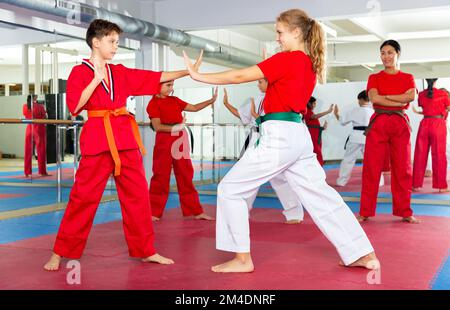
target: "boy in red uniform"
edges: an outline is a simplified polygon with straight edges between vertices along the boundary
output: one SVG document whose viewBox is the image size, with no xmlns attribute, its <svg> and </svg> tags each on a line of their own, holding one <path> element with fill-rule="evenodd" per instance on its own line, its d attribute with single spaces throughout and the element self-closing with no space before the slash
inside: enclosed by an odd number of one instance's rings
<svg viewBox="0 0 450 310">
<path fill-rule="evenodd" d="M 119 35 L 123 31 L 116 24 L 98 19 L 92 22 L 87 30 L 86 41 L 92 51 L 91 58 L 83 60 L 83 63 L 74 67 L 67 82 L 67 102 L 69 109 L 75 117 L 84 109 L 88 111 L 89 118 L 82 130 L 80 144 L 82 157 L 69 200 L 55 243 L 52 256 L 43 269 L 58 270 L 61 257 L 76 259 L 80 258 L 85 247 L 97 208 L 109 176 L 113 173 L 123 214 L 124 230 L 130 256 L 140 258 L 145 262 L 153 262 L 163 264 L 173 264 L 172 260 L 157 254 L 153 246 L 154 239 L 147 187 L 141 152 L 145 151 L 139 135 L 138 127 L 134 119 L 126 110 L 126 99 L 130 96 L 136 96 L 158 94 L 160 87 L 159 83 L 183 77 L 188 74 L 186 70 L 171 72 L 157 72 L 127 68 L 122 65 L 107 64 L 117 52 Z M 198 67 L 201 61 L 199 56 Z"/>
<path fill-rule="evenodd" d="M 192 181 L 193 179 L 194 171 L 190 156 L 188 137 L 188 133 L 183 125 L 184 121 L 182 111 L 195 112 L 199 111 L 214 103 L 217 97 L 217 87 L 212 98 L 203 102 L 194 105 L 186 103 L 177 97 L 169 95 L 173 92 L 174 81 L 162 83 L 160 93 L 152 98 L 147 107 L 147 111 L 153 128 L 156 132 L 156 137 L 153 155 L 153 175 L 151 179 L 149 190 L 153 221 L 158 221 L 162 216 L 169 195 L 170 179 L 170 174 L 173 166 L 176 179 L 178 192 L 183 216 L 195 216 L 196 219 L 214 220 L 209 215 L 205 214 L 200 203 L 199 196 Z"/>
</svg>

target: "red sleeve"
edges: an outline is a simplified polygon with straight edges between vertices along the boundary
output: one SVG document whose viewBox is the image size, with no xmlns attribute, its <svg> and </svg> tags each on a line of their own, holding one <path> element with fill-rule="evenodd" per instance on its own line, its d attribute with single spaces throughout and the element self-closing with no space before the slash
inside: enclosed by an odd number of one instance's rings
<svg viewBox="0 0 450 310">
<path fill-rule="evenodd" d="M 122 65 L 118 65 L 121 69 L 123 76 L 125 77 L 127 90 L 129 96 L 135 96 L 150 95 L 159 94 L 161 85 L 160 82 L 162 72 L 157 72 L 148 70 L 134 69 L 128 68 Z"/>
<path fill-rule="evenodd" d="M 423 98 L 423 92 L 420 92 L 418 96 L 418 106 L 420 107 L 422 106 Z"/>
<path fill-rule="evenodd" d="M 411 74 L 407 74 L 406 81 L 406 88 L 407 88 L 406 90 L 412 89 L 412 88 L 416 89 L 416 85 L 415 83 L 414 76 Z"/>
<path fill-rule="evenodd" d="M 369 79 L 367 85 L 366 91 L 368 92 L 372 89 L 377 89 L 378 91 L 378 87 L 377 76 L 374 74 L 373 74 L 369 76 Z"/>
<path fill-rule="evenodd" d="M 23 107 L 23 115 L 26 119 L 28 110 L 27 104 L 24 104 Z"/>
<path fill-rule="evenodd" d="M 158 106 L 157 101 L 152 99 L 148 104 L 146 109 L 149 117 L 150 119 L 153 118 L 160 118 L 160 111 Z"/>
<path fill-rule="evenodd" d="M 83 71 L 81 66 L 75 66 L 72 70 L 67 81 L 67 85 L 66 100 L 69 110 L 73 116 L 79 115 L 82 109 L 75 114 L 74 112 L 79 102 L 82 93 L 88 84 L 83 77 Z"/>
<path fill-rule="evenodd" d="M 272 83 L 278 80 L 282 77 L 286 75 L 287 69 L 290 68 L 287 62 L 287 53 L 282 52 L 276 54 L 269 58 L 258 64 L 257 65 L 261 70 L 269 82 Z"/>
<path fill-rule="evenodd" d="M 183 112 L 186 107 L 188 103 L 184 101 L 177 97 L 173 97 L 176 98 L 176 101 L 181 110 L 182 110 Z"/>
</svg>

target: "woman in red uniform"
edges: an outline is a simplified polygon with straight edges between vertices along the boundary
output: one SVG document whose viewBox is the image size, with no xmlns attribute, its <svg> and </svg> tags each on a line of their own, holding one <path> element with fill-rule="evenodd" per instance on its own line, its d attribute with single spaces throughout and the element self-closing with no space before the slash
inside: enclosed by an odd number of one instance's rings
<svg viewBox="0 0 450 310">
<path fill-rule="evenodd" d="M 47 176 L 48 174 L 46 168 L 46 128 L 45 124 L 29 124 L 26 128 L 24 161 L 24 173 L 27 178 L 32 174 L 32 155 L 33 145 L 36 145 L 38 165 L 38 171 L 41 176 Z M 26 119 L 43 119 L 47 118 L 47 114 L 43 105 L 36 103 L 37 95 L 28 95 L 27 103 L 23 105 L 23 114 Z"/>
<path fill-rule="evenodd" d="M 214 220 L 209 215 L 205 214 L 200 202 L 198 193 L 194 186 L 193 181 L 194 170 L 190 156 L 190 152 L 188 138 L 188 133 L 183 125 L 184 121 L 182 111 L 196 112 L 201 110 L 214 103 L 217 97 L 217 87 L 212 98 L 203 102 L 194 105 L 186 103 L 177 97 L 169 95 L 173 92 L 174 81 L 170 81 L 162 83 L 160 93 L 152 98 L 147 107 L 147 112 L 151 120 L 153 129 L 157 132 L 153 154 L 153 175 L 151 179 L 149 190 L 153 221 L 158 221 L 162 216 L 169 195 L 170 179 L 171 170 L 173 166 L 183 216 L 193 216 L 197 219 Z"/>
<path fill-rule="evenodd" d="M 420 92 L 418 102 L 423 109 L 422 113 L 424 116 L 420 124 L 417 137 L 414 156 L 413 181 L 413 189 L 417 190 L 422 187 L 430 148 L 431 148 L 433 177 L 432 187 L 442 191 L 447 190 L 447 162 L 446 153 L 447 131 L 446 119 L 447 111 L 450 110 L 450 104 L 448 96 L 446 92 L 435 88 L 436 79 L 427 79 L 428 89 Z"/>
<path fill-rule="evenodd" d="M 412 185 L 411 149 L 410 138 L 411 131 L 408 118 L 404 111 L 409 107 L 409 103 L 415 99 L 416 91 L 414 77 L 397 69 L 398 60 L 401 50 L 399 43 L 393 40 L 387 40 L 380 47 L 382 61 L 385 69 L 377 74 L 372 74 L 369 78 L 367 90 L 375 111 L 372 117 L 367 130 L 367 136 L 364 157 L 360 213 L 357 219 L 361 222 L 375 215 L 380 177 L 385 164 L 386 151 L 389 152 L 391 168 L 391 187 L 393 203 L 393 215 L 402 217 L 403 221 L 411 223 L 420 222 L 413 216 L 413 212 L 410 206 Z"/>
<path fill-rule="evenodd" d="M 325 122 L 323 128 L 321 125 L 319 119 L 320 118 L 329 114 L 333 111 L 334 105 L 330 106 L 329 110 L 322 112 L 323 113 L 314 114 L 314 110 L 317 104 L 316 97 L 311 97 L 308 102 L 307 106 L 307 110 L 304 116 L 304 119 L 310 133 L 313 144 L 313 151 L 316 155 L 319 162 L 322 167 L 324 163 L 322 152 L 322 131 L 327 129 L 327 122 Z"/>
</svg>

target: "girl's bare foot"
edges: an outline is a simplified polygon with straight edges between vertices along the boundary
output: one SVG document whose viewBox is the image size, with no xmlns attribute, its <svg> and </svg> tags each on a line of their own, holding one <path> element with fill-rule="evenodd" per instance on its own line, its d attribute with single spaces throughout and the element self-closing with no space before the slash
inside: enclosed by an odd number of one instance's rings
<svg viewBox="0 0 450 310">
<path fill-rule="evenodd" d="M 160 218 L 153 216 L 152 215 L 152 220 L 153 222 L 157 222 L 161 219 Z"/>
<path fill-rule="evenodd" d="M 450 189 L 448 188 L 444 188 L 446 189 L 439 189 L 439 193 L 443 193 L 450 192 Z"/>
<path fill-rule="evenodd" d="M 254 271 L 254 266 L 251 258 L 250 253 L 236 253 L 235 258 L 222 264 L 214 266 L 210 269 L 214 272 L 219 273 L 249 273 Z"/>
<path fill-rule="evenodd" d="M 157 253 L 153 255 L 143 259 L 142 258 L 142 262 L 149 263 L 156 263 L 165 265 L 174 264 L 174 262 L 173 260 L 162 256 Z"/>
<path fill-rule="evenodd" d="M 44 269 L 48 271 L 55 271 L 59 270 L 59 266 L 61 261 L 61 256 L 57 255 L 58 254 L 53 253 L 49 261 L 44 265 Z"/>
<path fill-rule="evenodd" d="M 360 258 L 356 261 L 345 267 L 361 267 L 372 270 L 376 270 L 380 268 L 381 265 L 374 252 Z M 345 266 L 343 262 L 341 261 L 340 261 L 339 265 Z"/>
<path fill-rule="evenodd" d="M 303 221 L 302 220 L 296 219 L 292 220 L 287 220 L 286 219 L 285 224 L 293 225 L 294 224 L 299 224 Z"/>
<path fill-rule="evenodd" d="M 428 177 L 432 177 L 432 170 L 426 170 L 425 175 L 423 176 Z"/>
<path fill-rule="evenodd" d="M 369 218 L 370 217 L 365 217 L 361 215 L 359 215 L 355 218 L 357 218 L 358 222 L 360 222 L 360 223 L 368 220 Z"/>
<path fill-rule="evenodd" d="M 197 220 L 206 220 L 211 221 L 215 220 L 214 218 L 210 216 L 205 213 L 201 213 L 203 214 L 196 215 L 194 218 Z"/>
<path fill-rule="evenodd" d="M 421 189 L 421 187 L 416 187 L 418 188 L 412 188 L 412 191 L 415 192 L 422 190 Z"/>
<path fill-rule="evenodd" d="M 402 222 L 407 222 L 412 224 L 416 224 L 420 223 L 420 220 L 414 217 L 415 216 L 411 216 L 409 217 L 404 217 L 402 220 Z"/>
</svg>

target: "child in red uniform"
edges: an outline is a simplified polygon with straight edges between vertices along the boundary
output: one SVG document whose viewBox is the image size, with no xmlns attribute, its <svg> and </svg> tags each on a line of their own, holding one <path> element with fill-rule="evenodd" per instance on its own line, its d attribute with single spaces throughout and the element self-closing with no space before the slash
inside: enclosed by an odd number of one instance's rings
<svg viewBox="0 0 450 310">
<path fill-rule="evenodd" d="M 254 66 L 241 69 L 209 74 L 200 73 L 190 62 L 185 53 L 185 61 L 191 76 L 195 80 L 211 84 L 238 84 L 257 80 L 266 77 L 269 83 L 264 101 L 265 115 L 258 118 L 257 122 L 260 126 L 260 138 L 258 143 L 248 148 L 242 157 L 231 169 L 219 184 L 217 197 L 216 248 L 224 251 L 235 252 L 235 257 L 231 260 L 213 267 L 211 271 L 224 273 L 235 272 L 252 272 L 254 267 L 250 251 L 249 210 L 252 199 L 261 185 L 277 176 L 285 177 L 300 203 L 304 206 L 318 227 L 336 248 L 345 266 L 358 266 L 371 269 L 378 269 L 380 264 L 368 239 L 362 228 L 351 211 L 336 191 L 325 182 L 325 173 L 313 154 L 312 142 L 306 126 L 301 119 L 318 78 L 323 81 L 325 74 L 325 46 L 324 33 L 318 22 L 308 16 L 304 11 L 293 9 L 280 14 L 276 22 L 277 40 L 283 51 Z M 276 248 L 271 248 L 267 251 L 272 255 L 277 255 Z"/>
<path fill-rule="evenodd" d="M 367 87 L 369 97 L 374 107 L 375 112 L 371 118 L 368 129 L 364 154 L 360 213 L 357 219 L 361 222 L 375 215 L 380 177 L 385 164 L 386 152 L 389 151 L 391 168 L 391 187 L 393 202 L 393 215 L 402 217 L 403 221 L 411 223 L 420 222 L 413 216 L 413 212 L 410 206 L 412 185 L 411 149 L 410 138 L 411 131 L 408 118 L 404 111 L 409 107 L 409 103 L 415 99 L 416 91 L 414 77 L 397 69 L 397 63 L 401 50 L 399 43 L 393 40 L 387 40 L 380 47 L 382 62 L 386 70 L 370 75 Z"/>
<path fill-rule="evenodd" d="M 417 137 L 414 157 L 413 180 L 413 190 L 417 190 L 422 187 L 430 148 L 431 148 L 432 162 L 433 174 L 432 172 L 433 182 L 433 188 L 439 189 L 440 192 L 447 190 L 447 160 L 446 156 L 447 128 L 446 120 L 447 112 L 450 108 L 450 103 L 447 92 L 434 88 L 437 79 L 427 79 L 428 89 L 420 92 L 418 102 L 424 111 L 419 113 L 424 115 L 419 127 Z"/>
<path fill-rule="evenodd" d="M 141 258 L 143 262 L 153 262 L 163 264 L 173 264 L 172 260 L 157 254 L 153 246 L 154 239 L 147 187 L 141 152 L 145 151 L 140 139 L 138 127 L 134 119 L 126 110 L 126 101 L 129 96 L 151 95 L 159 92 L 161 82 L 172 80 L 188 75 L 188 71 L 160 72 L 126 68 L 122 65 L 112 65 L 107 63 L 117 52 L 119 35 L 122 31 L 117 25 L 104 20 L 97 19 L 92 22 L 87 30 L 86 41 L 92 51 L 91 58 L 83 60 L 83 63 L 74 67 L 67 82 L 67 104 L 72 114 L 77 115 L 84 109 L 88 111 L 89 118 L 82 130 L 80 144 L 82 157 L 70 195 L 69 201 L 56 238 L 52 256 L 44 268 L 48 270 L 58 270 L 61 257 L 77 259 L 82 256 L 95 214 L 109 176 L 114 173 L 115 180 L 122 211 L 125 235 L 129 250 L 129 256 Z M 196 66 L 201 64 L 197 61 Z"/>
<path fill-rule="evenodd" d="M 157 222 L 162 216 L 169 195 L 170 179 L 171 170 L 173 166 L 183 216 L 195 216 L 196 219 L 214 220 L 209 215 L 205 214 L 200 203 L 199 196 L 194 186 L 193 181 L 194 170 L 190 156 L 190 152 L 188 138 L 188 133 L 183 125 L 184 121 L 181 111 L 195 112 L 199 111 L 214 103 L 217 97 L 217 87 L 212 98 L 203 102 L 194 105 L 186 103 L 177 97 L 169 95 L 173 92 L 174 81 L 162 83 L 160 93 L 152 98 L 147 107 L 147 111 L 153 128 L 156 132 L 156 137 L 153 155 L 153 175 L 151 179 L 149 191 L 150 197 L 150 203 L 152 210 L 152 219 Z"/>
<path fill-rule="evenodd" d="M 310 133 L 313 144 L 313 150 L 316 155 L 319 162 L 322 167 L 324 163 L 322 152 L 322 131 L 327 129 L 327 122 L 325 121 L 323 128 L 320 123 L 319 118 L 320 118 L 329 114 L 333 111 L 334 107 L 333 103 L 328 110 L 321 113 L 315 114 L 314 110 L 317 104 L 316 97 L 311 97 L 307 105 L 307 110 L 304 116 L 304 119 Z"/>
<path fill-rule="evenodd" d="M 38 165 L 38 171 L 41 176 L 48 176 L 46 168 L 46 126 L 43 124 L 30 124 L 26 126 L 24 164 L 24 172 L 26 177 L 29 177 L 32 173 L 32 151 L 33 147 L 31 142 L 33 139 L 33 145 L 36 145 Z M 26 119 L 43 119 L 47 118 L 47 114 L 43 105 L 36 102 L 37 96 L 35 95 L 28 95 L 27 99 L 27 103 L 23 105 L 23 114 Z"/>
</svg>

